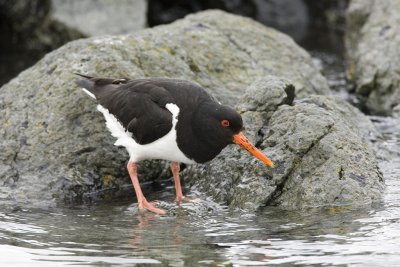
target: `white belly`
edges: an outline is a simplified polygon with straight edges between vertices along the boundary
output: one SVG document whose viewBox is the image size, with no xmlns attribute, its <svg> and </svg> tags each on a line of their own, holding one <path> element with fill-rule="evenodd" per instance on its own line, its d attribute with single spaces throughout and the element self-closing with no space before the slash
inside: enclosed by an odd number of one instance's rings
<svg viewBox="0 0 400 267">
<path fill-rule="evenodd" d="M 177 140 L 176 127 L 179 111 L 179 107 L 174 104 L 170 103 L 165 106 L 172 114 L 172 128 L 167 134 L 151 143 L 143 145 L 137 144 L 132 137 L 132 133 L 126 131 L 119 121 L 107 109 L 100 105 L 97 106 L 97 109 L 102 112 L 105 118 L 107 127 L 113 136 L 117 138 L 117 139 L 114 145 L 119 146 L 124 146 L 127 150 L 130 156 L 130 160 L 136 162 L 147 159 L 162 159 L 190 164 L 195 162 L 184 155 L 177 146 Z"/>
</svg>

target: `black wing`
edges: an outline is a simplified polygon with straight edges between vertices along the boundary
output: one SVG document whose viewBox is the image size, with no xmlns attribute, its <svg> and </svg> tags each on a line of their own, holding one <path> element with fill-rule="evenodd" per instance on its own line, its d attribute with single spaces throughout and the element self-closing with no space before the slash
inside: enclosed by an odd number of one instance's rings
<svg viewBox="0 0 400 267">
<path fill-rule="evenodd" d="M 138 144 L 148 144 L 160 138 L 168 133 L 172 127 L 172 114 L 166 109 L 165 105 L 169 103 L 174 103 L 170 93 L 164 88 L 159 86 L 150 79 L 129 80 L 125 79 L 112 79 L 94 78 L 87 76 L 79 75 L 87 79 L 77 81 L 78 85 L 86 89 L 94 95 L 99 103 L 101 105 L 114 115 L 127 131 L 131 132 L 133 137 Z"/>
</svg>

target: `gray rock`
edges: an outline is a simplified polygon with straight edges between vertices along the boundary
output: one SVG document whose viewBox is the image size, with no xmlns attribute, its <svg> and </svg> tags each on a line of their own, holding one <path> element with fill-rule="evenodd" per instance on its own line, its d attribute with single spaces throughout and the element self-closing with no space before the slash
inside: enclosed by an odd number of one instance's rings
<svg viewBox="0 0 400 267">
<path fill-rule="evenodd" d="M 144 30 L 133 35 L 96 37 L 74 41 L 49 54 L 45 58 L 0 89 L 0 166 L 0 198 L 5 200 L 47 204 L 53 200 L 89 200 L 99 197 L 113 197 L 117 194 L 134 194 L 125 167 L 128 156 L 124 149 L 113 146 L 114 140 L 106 130 L 103 118 L 95 109 L 96 103 L 75 85 L 73 72 L 103 76 L 136 78 L 150 76 L 161 76 L 181 78 L 198 82 L 225 103 L 234 104 L 252 81 L 269 73 L 274 73 L 288 77 L 301 89 L 298 94 L 303 96 L 313 93 L 329 93 L 326 81 L 314 67 L 308 54 L 286 36 L 248 19 L 218 11 L 209 11 L 190 16 L 170 25 Z M 145 163 L 139 168 L 141 180 L 152 179 L 162 175 L 165 164 L 154 161 Z M 255 127 L 262 127 L 262 118 L 255 103 L 254 115 L 244 115 L 245 121 L 254 120 Z M 280 92 L 274 95 L 275 104 L 284 103 L 289 98 Z M 279 81 L 285 87 L 287 82 Z M 243 96 L 250 99 L 250 94 Z"/>
<path fill-rule="evenodd" d="M 384 186 L 384 182 L 368 140 L 376 131 L 370 121 L 360 112 L 342 100 L 332 96 L 314 96 L 290 103 L 291 95 L 284 92 L 293 86 L 287 81 L 267 76 L 264 80 L 259 80 L 249 87 L 245 97 L 239 102 L 246 129 L 244 134 L 275 162 L 276 168 L 272 170 L 237 146 L 229 146 L 212 162 L 199 166 L 191 166 L 185 170 L 185 181 L 195 190 L 205 192 L 216 200 L 227 204 L 232 208 L 254 209 L 264 205 L 276 205 L 291 209 L 310 207 L 340 205 L 346 204 L 357 205 L 379 201 Z M 260 95 L 272 95 L 271 99 L 265 97 L 261 100 Z M 249 94 L 255 98 L 248 98 Z"/>
<path fill-rule="evenodd" d="M 109 34 L 123 34 L 133 32 L 145 28 L 146 22 L 147 0 L 137 0 L 133 1 L 129 0 L 121 0 L 117 1 L 109 0 L 87 0 L 83 1 L 79 0 L 71 0 L 67 1 L 61 0 L 52 0 L 54 12 L 53 17 L 64 24 L 77 29 L 87 36 L 91 36 Z"/>
<path fill-rule="evenodd" d="M 347 21 L 346 42 L 348 66 L 347 68 L 348 76 L 354 83 L 356 88 L 356 92 L 364 101 L 368 109 L 374 114 L 386 115 L 391 114 L 394 107 L 400 103 L 400 67 L 400 34 L 400 2 L 397 0 L 379 1 L 373 0 L 352 0 L 347 11 Z"/>
</svg>

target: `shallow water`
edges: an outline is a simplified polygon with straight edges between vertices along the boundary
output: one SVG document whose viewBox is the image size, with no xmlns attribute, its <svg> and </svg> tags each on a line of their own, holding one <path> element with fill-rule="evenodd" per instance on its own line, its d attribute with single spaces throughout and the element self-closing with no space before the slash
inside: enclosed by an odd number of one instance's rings
<svg viewBox="0 0 400 267">
<path fill-rule="evenodd" d="M 220 213 L 203 216 L 180 215 L 171 217 L 159 217 L 151 214 L 137 215 L 131 205 L 122 203 L 111 206 L 84 207 L 75 209 L 37 210 L 23 210 L 0 213 L 0 266 L 14 265 L 19 266 L 62 266 L 71 264 L 86 265 L 124 265 L 129 266 L 135 263 L 160 264 L 171 266 L 231 266 L 258 265 L 290 263 L 319 265 L 348 264 L 357 265 L 386 266 L 399 264 L 400 257 L 400 182 L 390 179 L 386 196 L 383 205 L 375 209 L 356 209 L 345 207 L 303 212 L 289 212 L 268 208 L 256 215 Z"/>
<path fill-rule="evenodd" d="M 387 186 L 383 202 L 374 207 L 356 208 L 349 206 L 310 210 L 301 212 L 280 210 L 276 208 L 268 207 L 256 214 L 234 213 L 221 208 L 199 213 L 186 211 L 197 204 L 186 204 L 172 216 L 161 217 L 148 213 L 138 216 L 135 202 L 119 202 L 111 205 L 103 204 L 70 208 L 39 209 L 5 208 L 0 212 L 0 266 L 63 266 L 70 265 L 101 266 L 242 266 L 289 265 L 388 266 L 400 266 L 400 157 L 391 157 L 400 154 L 400 135 L 393 131 L 400 127 L 398 121 L 390 118 L 371 117 L 383 136 L 377 143 L 384 153 L 378 155 Z M 170 187 L 162 192 L 154 192 L 149 198 L 159 198 L 170 201 L 174 189 Z"/>
</svg>

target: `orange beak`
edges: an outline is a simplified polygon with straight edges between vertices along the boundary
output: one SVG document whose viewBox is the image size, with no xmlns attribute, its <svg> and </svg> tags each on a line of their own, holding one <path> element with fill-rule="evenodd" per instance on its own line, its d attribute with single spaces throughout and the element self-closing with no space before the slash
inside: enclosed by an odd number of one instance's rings
<svg viewBox="0 0 400 267">
<path fill-rule="evenodd" d="M 245 149 L 253 155 L 253 156 L 262 161 L 270 167 L 273 168 L 274 166 L 273 162 L 267 157 L 259 150 L 253 145 L 249 142 L 247 138 L 244 136 L 242 132 L 239 132 L 239 133 L 233 136 L 233 141 L 234 143 L 239 145 Z"/>
</svg>

